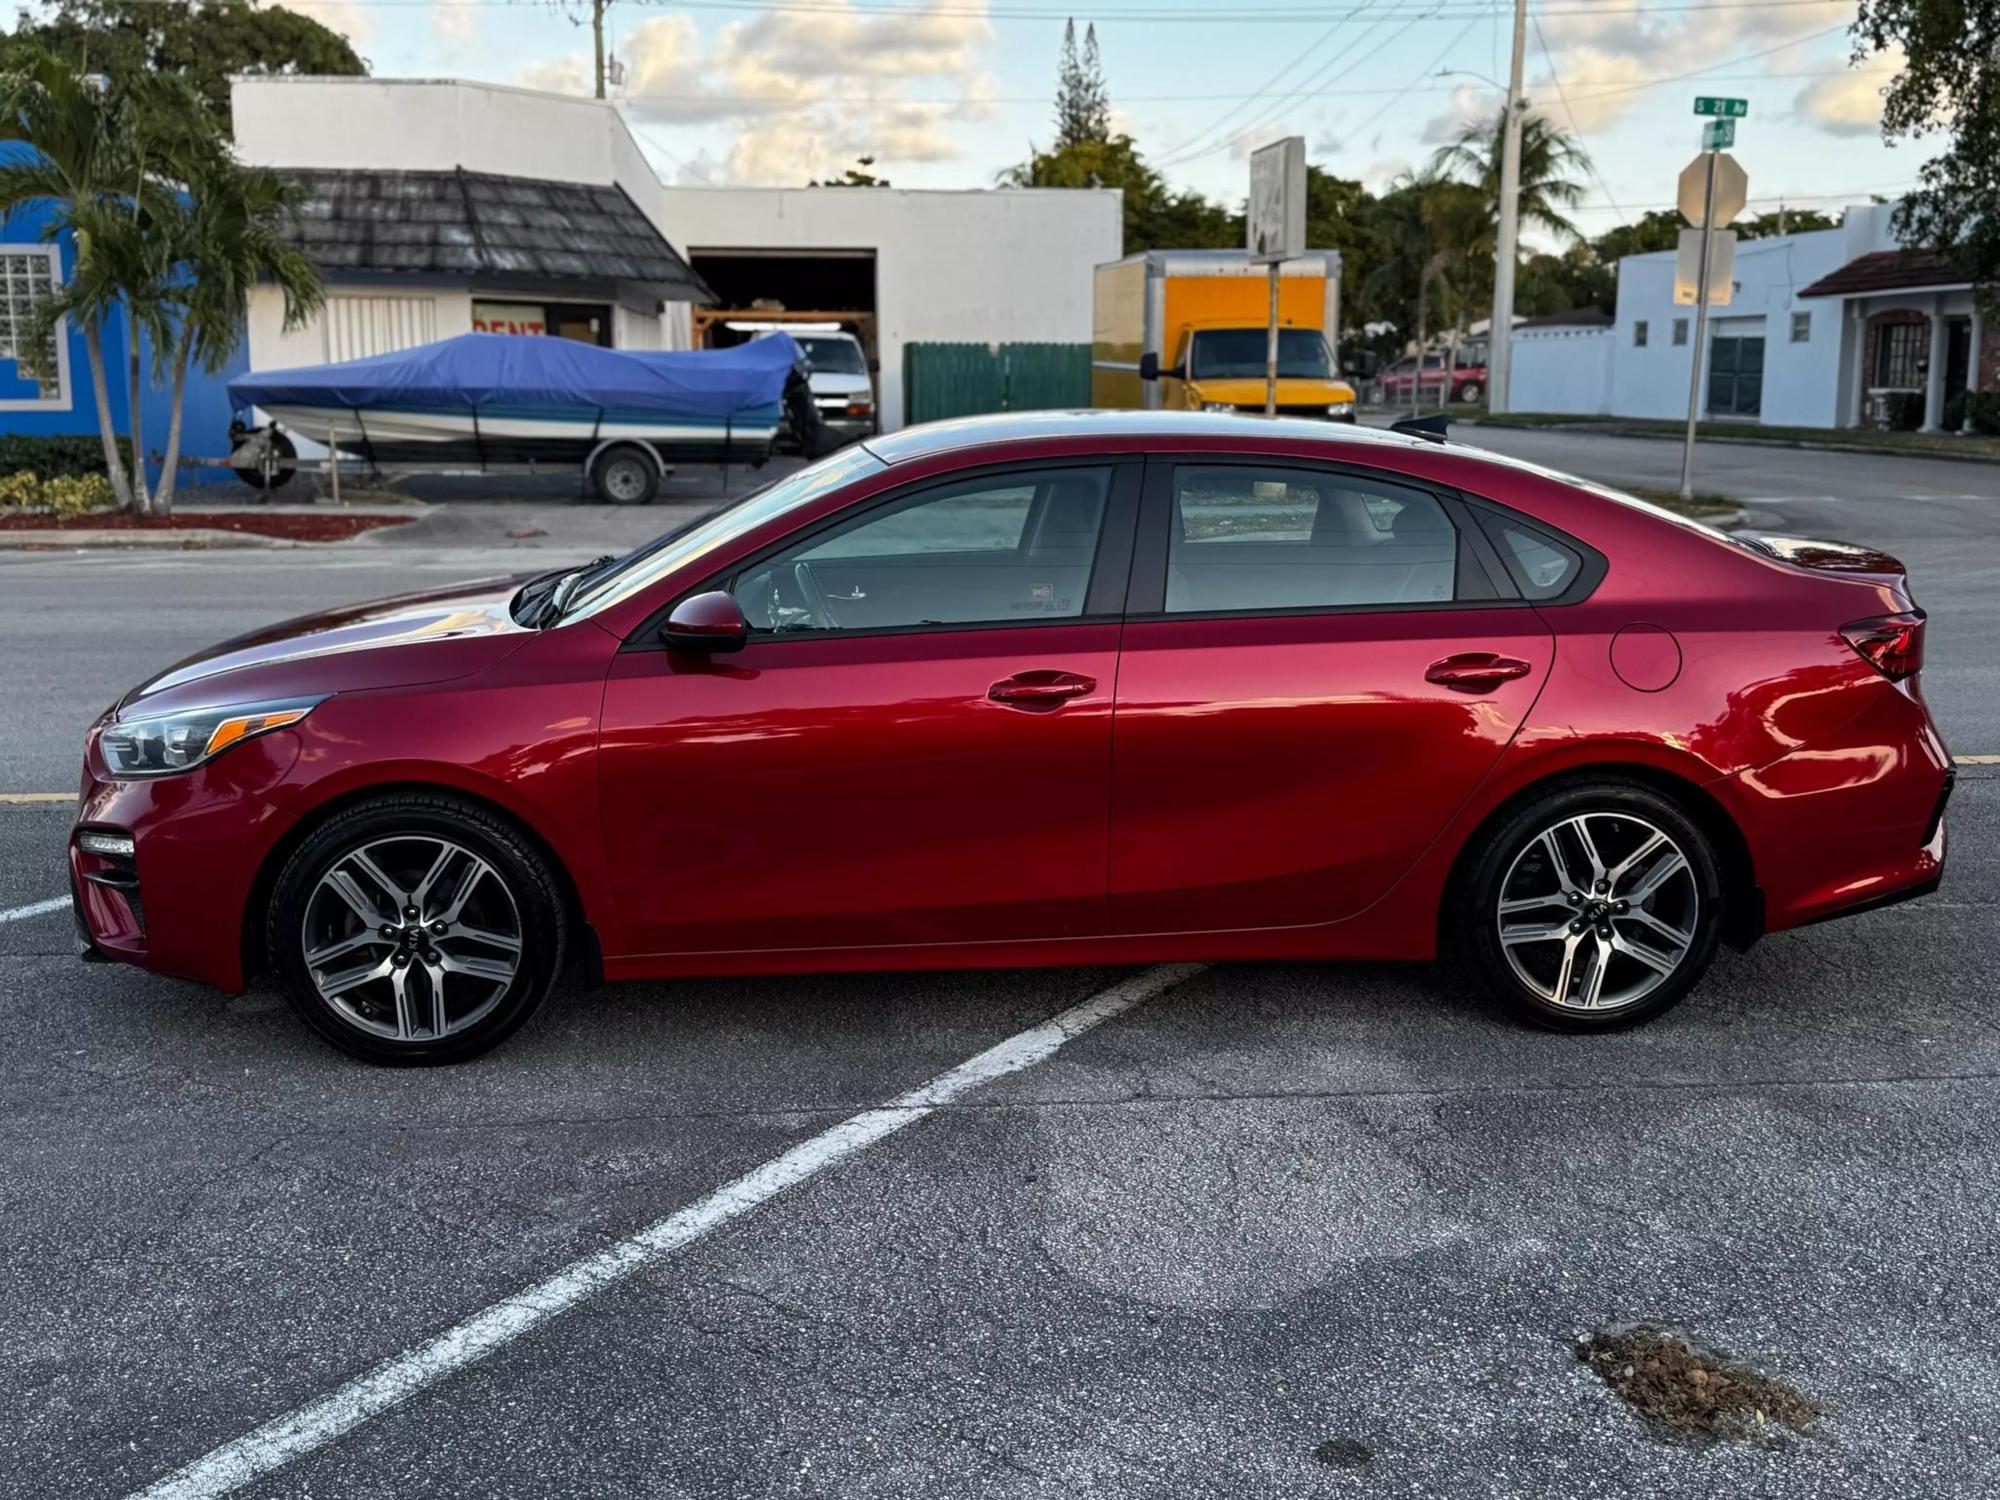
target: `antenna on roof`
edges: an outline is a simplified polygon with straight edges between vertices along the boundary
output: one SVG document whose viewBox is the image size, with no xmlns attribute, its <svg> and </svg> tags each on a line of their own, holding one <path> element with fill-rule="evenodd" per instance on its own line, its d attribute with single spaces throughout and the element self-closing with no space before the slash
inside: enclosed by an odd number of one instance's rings
<svg viewBox="0 0 2000 1500">
<path fill-rule="evenodd" d="M 1450 421 L 1448 414 L 1441 412 L 1428 416 L 1403 419 L 1391 424 L 1390 431 L 1421 438 L 1438 443 L 1447 442 L 1447 431 Z"/>
</svg>

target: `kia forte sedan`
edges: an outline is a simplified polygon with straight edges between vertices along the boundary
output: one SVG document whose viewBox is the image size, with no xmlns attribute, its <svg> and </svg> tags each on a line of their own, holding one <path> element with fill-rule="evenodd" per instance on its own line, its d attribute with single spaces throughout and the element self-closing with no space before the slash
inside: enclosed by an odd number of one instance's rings
<svg viewBox="0 0 2000 1500">
<path fill-rule="evenodd" d="M 234 990 L 267 971 L 322 1037 L 379 1063 L 449 1062 L 491 1048 L 530 1018 L 565 971 L 596 978 L 1225 959 L 1427 959 L 1446 952 L 1520 1017 L 1563 1030 L 1602 1031 L 1658 1015 L 1692 988 L 1719 945 L 1923 894 L 1941 880 L 1951 763 L 1918 690 L 1925 621 L 1895 560 L 1841 544 L 1733 538 L 1584 482 L 1425 437 L 1193 413 L 1025 414 L 913 428 L 848 449 L 627 556 L 541 577 L 480 582 L 294 620 L 216 647 L 135 688 L 90 729 L 70 863 L 77 915 L 92 954 Z"/>
</svg>

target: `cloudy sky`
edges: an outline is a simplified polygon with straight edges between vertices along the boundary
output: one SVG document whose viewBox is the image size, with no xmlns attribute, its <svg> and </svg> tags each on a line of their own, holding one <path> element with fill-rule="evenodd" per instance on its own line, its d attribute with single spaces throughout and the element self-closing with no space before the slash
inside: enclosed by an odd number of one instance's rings
<svg viewBox="0 0 2000 1500">
<path fill-rule="evenodd" d="M 1172 180 L 1233 203 L 1244 195 L 1249 149 L 1283 134 L 1304 134 L 1317 165 L 1377 186 L 1428 157 L 1466 119 L 1495 109 L 1507 60 L 1510 0 L 1099 0 L 1073 11 L 1059 0 L 695 0 L 685 5 L 616 0 L 607 20 L 625 75 L 619 102 L 666 180 L 789 184 L 836 172 L 863 154 L 899 186 L 979 187 L 1049 137 L 1054 76 L 1064 17 L 1095 23 L 1116 119 Z M 1749 173 L 1753 199 L 1824 208 L 1909 186 L 1926 154 L 1921 144 L 1890 150 L 1879 139 L 1880 94 L 1894 61 L 1849 65 L 1854 0 L 1535 0 L 1525 70 L 1530 101 L 1578 131 L 1597 164 L 1582 222 L 1595 230 L 1671 201 L 1673 177 L 1699 146 L 1691 99 L 1701 91 L 1749 98 L 1735 153 Z M 587 91 L 590 33 L 571 19 L 588 9 L 552 0 L 291 0 L 348 34 L 379 75 L 466 77 L 570 91 Z"/>
</svg>

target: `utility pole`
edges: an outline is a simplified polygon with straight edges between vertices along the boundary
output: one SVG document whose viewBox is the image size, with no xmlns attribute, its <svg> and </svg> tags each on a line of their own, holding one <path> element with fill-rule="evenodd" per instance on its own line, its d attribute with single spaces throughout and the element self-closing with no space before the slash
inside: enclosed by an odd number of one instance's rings
<svg viewBox="0 0 2000 1500">
<path fill-rule="evenodd" d="M 611 0 L 590 0 L 591 6 L 595 64 L 594 68 L 595 86 L 595 97 L 599 100 L 606 99 L 606 63 L 604 37 L 604 13 Z"/>
<path fill-rule="evenodd" d="M 1511 329 L 1515 298 L 1522 130 L 1525 101 L 1522 94 L 1528 7 L 1528 0 L 1515 0 L 1512 52 L 1503 136 L 1493 315 L 1489 332 L 1488 410 L 1498 413 L 1510 410 Z"/>
</svg>

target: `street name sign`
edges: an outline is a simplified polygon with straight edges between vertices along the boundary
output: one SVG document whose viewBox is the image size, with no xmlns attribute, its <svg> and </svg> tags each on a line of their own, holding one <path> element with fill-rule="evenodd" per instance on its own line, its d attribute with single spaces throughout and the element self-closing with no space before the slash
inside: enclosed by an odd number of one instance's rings
<svg viewBox="0 0 2000 1500">
<path fill-rule="evenodd" d="M 1693 114 L 1733 119 L 1748 117 L 1748 99 L 1710 96 L 1697 96 L 1694 102 Z"/>
<path fill-rule="evenodd" d="M 1705 151 L 1720 151 L 1735 144 L 1735 121 L 1731 119 L 1711 119 L 1704 124 L 1702 146 Z"/>
</svg>

